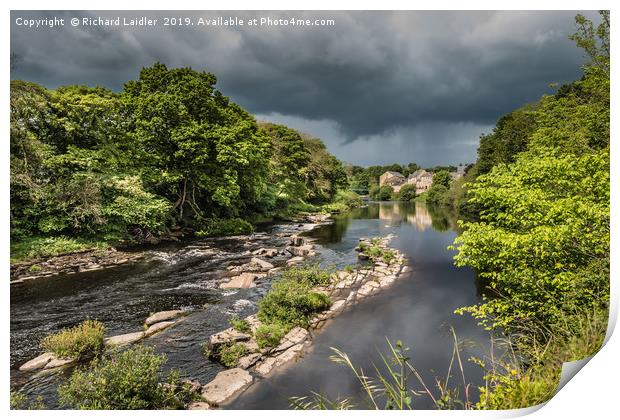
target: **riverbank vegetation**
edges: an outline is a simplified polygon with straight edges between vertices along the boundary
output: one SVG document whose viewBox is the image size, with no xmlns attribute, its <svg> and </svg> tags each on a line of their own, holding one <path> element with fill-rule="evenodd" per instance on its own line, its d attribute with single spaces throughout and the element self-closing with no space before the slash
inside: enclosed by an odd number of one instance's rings
<svg viewBox="0 0 620 420">
<path fill-rule="evenodd" d="M 163 64 L 157 63 L 140 71 L 138 79 L 127 82 L 121 92 L 113 92 L 101 87 L 66 86 L 51 90 L 27 81 L 12 81 L 10 102 L 11 226 L 12 261 L 45 257 L 120 243 L 139 242 L 163 236 L 173 230 L 190 228 L 206 236 L 246 233 L 251 231 L 253 222 L 271 218 L 288 217 L 299 211 L 321 211 L 324 204 L 337 203 L 339 211 L 357 203 L 350 193 L 337 195 L 348 188 L 347 175 L 341 162 L 328 152 L 320 140 L 280 125 L 258 122 L 246 111 L 215 89 L 216 76 L 187 68 L 169 69 Z"/>
<path fill-rule="evenodd" d="M 59 388 L 59 399 L 61 405 L 68 408 L 81 409 L 173 409 L 182 408 L 189 402 L 197 397 L 187 384 L 181 382 L 177 371 L 172 371 L 166 377 L 162 372 L 167 359 L 165 355 L 156 355 L 151 347 L 136 346 L 122 352 L 108 354 L 100 359 L 94 359 L 89 366 L 75 369 L 68 381 Z"/>
<path fill-rule="evenodd" d="M 461 232 L 454 244 L 456 265 L 474 267 L 481 281 L 483 300 L 480 304 L 456 310 L 461 314 L 470 313 L 485 327 L 496 335 L 493 348 L 504 350 L 503 354 L 491 354 L 486 360 L 472 360 L 485 370 L 485 385 L 481 387 L 479 401 L 471 405 L 454 397 L 456 391 L 446 394 L 451 402 L 470 408 L 487 409 L 512 409 L 540 404 L 552 397 L 557 387 L 563 362 L 581 359 L 597 352 L 604 340 L 609 312 L 610 213 L 610 103 L 609 12 L 601 12 L 600 24 L 595 25 L 580 14 L 576 18 L 577 33 L 571 37 L 588 55 L 581 79 L 559 87 L 557 91 L 500 118 L 492 132 L 481 137 L 477 160 L 462 179 L 451 181 L 448 172 L 436 172 L 433 185 L 423 198 L 426 202 L 455 208 L 459 210 Z M 391 376 L 398 384 L 390 384 L 380 377 L 367 385 L 380 389 L 387 401 L 409 401 L 398 388 L 400 373 Z M 313 398 L 294 401 L 295 406 L 307 408 L 345 408 L 351 405 L 349 400 L 333 402 L 316 394 Z M 341 353 L 337 362 L 348 361 Z"/>
</svg>

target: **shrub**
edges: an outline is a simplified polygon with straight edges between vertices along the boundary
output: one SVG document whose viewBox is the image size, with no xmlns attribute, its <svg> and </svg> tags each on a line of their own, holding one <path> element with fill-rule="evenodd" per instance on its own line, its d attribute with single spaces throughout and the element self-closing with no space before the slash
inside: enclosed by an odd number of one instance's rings
<svg viewBox="0 0 620 420">
<path fill-rule="evenodd" d="M 244 356 L 248 353 L 248 349 L 245 345 L 241 343 L 237 343 L 233 342 L 222 346 L 219 349 L 219 359 L 222 364 L 227 367 L 231 368 L 237 366 L 239 359 Z"/>
<path fill-rule="evenodd" d="M 258 318 L 264 323 L 268 324 L 279 323 L 290 328 L 294 326 L 301 326 L 306 327 L 310 316 L 315 313 L 322 311 L 330 306 L 330 299 L 326 295 L 312 291 L 310 285 L 305 282 L 299 282 L 289 279 L 282 279 L 274 284 L 272 288 L 259 303 L 259 307 Z"/>
<path fill-rule="evenodd" d="M 216 236 L 227 236 L 247 234 L 252 233 L 254 230 L 252 224 L 245 220 L 240 218 L 223 219 L 217 218 L 211 218 L 201 230 L 196 233 L 199 236 L 209 237 Z"/>
<path fill-rule="evenodd" d="M 450 204 L 447 202 L 448 198 L 448 188 L 441 184 L 436 184 L 438 185 L 433 184 L 427 193 L 426 198 L 426 202 L 432 204 L 442 204 L 440 205 Z"/>
<path fill-rule="evenodd" d="M 278 323 L 271 324 L 263 324 L 256 330 L 255 334 L 255 338 L 257 343 L 261 349 L 277 346 L 281 340 L 288 331 L 286 327 Z"/>
<path fill-rule="evenodd" d="M 382 201 L 386 201 L 391 200 L 394 193 L 393 187 L 385 185 L 384 186 L 371 188 L 370 193 L 370 197 L 375 200 Z"/>
<path fill-rule="evenodd" d="M 407 185 L 402 186 L 398 193 L 396 194 L 396 198 L 400 201 L 411 201 L 415 199 L 417 195 L 416 193 L 416 189 L 415 185 L 409 184 L 405 184 Z"/>
<path fill-rule="evenodd" d="M 313 286 L 321 286 L 328 285 L 330 281 L 331 272 L 326 270 L 321 269 L 318 263 L 310 265 L 310 264 L 300 267 L 293 267 L 289 268 L 282 273 L 282 279 L 293 281 L 299 283 L 304 283 Z"/>
<path fill-rule="evenodd" d="M 251 329 L 249 324 L 245 319 L 241 319 L 235 316 L 230 319 L 228 323 L 232 326 L 231 327 L 242 333 L 250 333 Z"/>
<path fill-rule="evenodd" d="M 164 378 L 162 368 L 167 360 L 166 355 L 155 355 L 152 348 L 141 346 L 137 346 L 120 353 L 115 353 L 103 359 L 95 359 L 88 367 L 75 370 L 67 383 L 59 387 L 59 400 L 61 405 L 79 409 L 146 409 L 181 408 L 192 396 L 187 386 L 180 384 L 178 371 L 169 374 L 168 378 Z"/>
<path fill-rule="evenodd" d="M 57 333 L 46 337 L 42 341 L 42 346 L 45 350 L 54 353 L 57 357 L 74 358 L 78 358 L 89 357 L 98 354 L 104 347 L 105 326 L 100 322 L 95 320 L 87 320 L 72 328 L 64 329 Z"/>
<path fill-rule="evenodd" d="M 362 200 L 358 194 L 352 191 L 346 191 L 342 190 L 338 191 L 332 203 L 323 206 L 324 210 L 334 212 L 341 212 L 349 210 L 358 207 L 362 206 Z"/>
</svg>

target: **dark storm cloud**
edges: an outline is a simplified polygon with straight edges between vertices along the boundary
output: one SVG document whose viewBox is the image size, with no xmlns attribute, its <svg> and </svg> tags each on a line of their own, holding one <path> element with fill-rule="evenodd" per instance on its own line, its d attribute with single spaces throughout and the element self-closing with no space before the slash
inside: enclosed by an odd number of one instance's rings
<svg viewBox="0 0 620 420">
<path fill-rule="evenodd" d="M 50 87 L 74 83 L 97 84 L 120 90 L 125 81 L 135 78 L 140 68 L 159 61 L 171 66 L 190 66 L 217 74 L 219 89 L 255 114 L 320 134 L 341 159 L 363 163 L 416 160 L 430 164 L 474 158 L 477 136 L 490 128 L 499 116 L 550 91 L 549 84 L 566 82 L 579 77 L 582 54 L 567 37 L 574 31 L 573 19 L 575 12 L 133 12 L 12 12 L 11 50 L 20 57 L 11 77 L 35 81 Z M 31 29 L 15 26 L 17 16 L 40 17 L 112 16 L 131 17 L 143 15 L 161 19 L 165 16 L 217 17 L 236 16 L 245 18 L 267 16 L 335 19 L 335 25 L 328 27 L 205 27 L 147 28 L 63 27 L 48 29 Z M 364 148 L 346 146 L 351 142 Z M 402 150 L 416 156 L 403 156 Z"/>
</svg>

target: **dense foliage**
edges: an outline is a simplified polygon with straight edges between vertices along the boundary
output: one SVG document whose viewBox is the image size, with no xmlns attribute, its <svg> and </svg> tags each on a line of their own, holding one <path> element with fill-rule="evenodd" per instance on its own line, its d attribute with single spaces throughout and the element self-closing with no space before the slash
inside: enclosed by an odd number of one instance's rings
<svg viewBox="0 0 620 420">
<path fill-rule="evenodd" d="M 487 376 L 488 384 L 483 388 L 479 408 L 514 408 L 543 402 L 554 393 L 562 362 L 588 356 L 597 351 L 605 334 L 609 302 L 610 217 L 610 147 L 609 13 L 603 11 L 598 28 L 582 16 L 575 18 L 579 30 L 572 38 L 589 54 L 582 79 L 559 88 L 557 92 L 502 118 L 493 132 L 482 138 L 478 161 L 473 169 L 477 176 L 467 184 L 467 203 L 476 213 L 478 220 L 460 223 L 464 231 L 455 241 L 458 251 L 455 263 L 474 267 L 487 286 L 483 303 L 460 310 L 471 313 L 490 329 L 500 328 L 511 340 L 510 352 L 520 354 L 521 360 L 496 359 L 510 368 L 492 368 Z"/>
<path fill-rule="evenodd" d="M 91 357 L 97 355 L 104 347 L 104 339 L 106 330 L 104 326 L 101 322 L 93 320 L 86 320 L 80 324 L 68 329 L 64 329 L 57 333 L 46 337 L 42 340 L 41 345 L 45 351 L 51 352 L 57 356 L 63 358 L 78 358 Z"/>
<path fill-rule="evenodd" d="M 251 221 L 275 216 L 332 202 L 348 185 L 347 175 L 341 163 L 327 151 L 322 142 L 283 126 L 257 123 L 253 117 L 218 91 L 215 75 L 186 68 L 170 69 L 158 63 L 141 71 L 137 80 L 129 81 L 119 94 L 100 87 L 68 86 L 50 90 L 29 82 L 11 81 L 11 234 L 13 259 L 32 258 L 91 248 L 128 240 L 143 240 L 164 234 L 174 227 L 192 227 L 207 236 L 252 232 Z"/>
<path fill-rule="evenodd" d="M 102 359 L 95 359 L 88 367 L 76 369 L 66 383 L 59 388 L 60 403 L 64 406 L 79 409 L 167 409 L 182 408 L 192 397 L 191 393 L 188 388 L 179 381 L 179 376 L 177 372 L 172 372 L 165 378 L 162 369 L 166 361 L 166 355 L 155 355 L 152 348 L 141 346 L 137 346 L 123 352 L 109 355 Z"/>
</svg>

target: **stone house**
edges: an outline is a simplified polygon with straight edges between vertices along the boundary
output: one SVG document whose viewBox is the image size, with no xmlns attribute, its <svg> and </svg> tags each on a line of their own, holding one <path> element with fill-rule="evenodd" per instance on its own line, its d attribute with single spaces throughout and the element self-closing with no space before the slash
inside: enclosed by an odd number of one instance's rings
<svg viewBox="0 0 620 420">
<path fill-rule="evenodd" d="M 430 188 L 432 184 L 433 174 L 423 169 L 419 169 L 408 176 L 407 181 L 408 184 L 415 185 L 416 189 L 416 195 L 426 191 Z"/>
<path fill-rule="evenodd" d="M 397 193 L 403 185 L 406 184 L 407 179 L 399 172 L 391 171 L 387 171 L 379 177 L 379 186 L 391 186 Z"/>
</svg>

